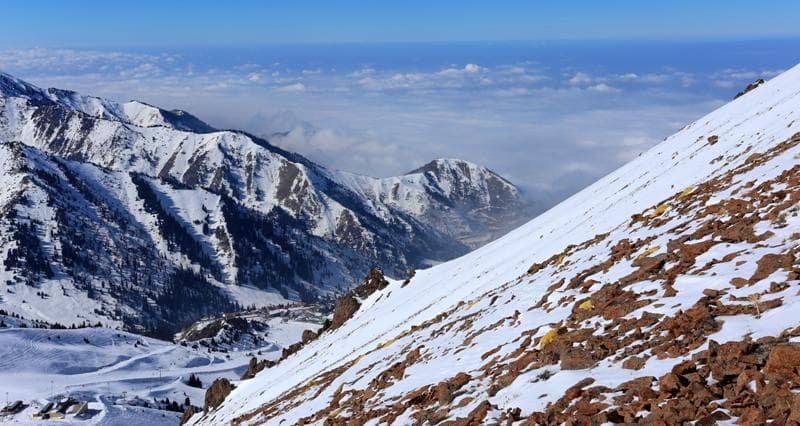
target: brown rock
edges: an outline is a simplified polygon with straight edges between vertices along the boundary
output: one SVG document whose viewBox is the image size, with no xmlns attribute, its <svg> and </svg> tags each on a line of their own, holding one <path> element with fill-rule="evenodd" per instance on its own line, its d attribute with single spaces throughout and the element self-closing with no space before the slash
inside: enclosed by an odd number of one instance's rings
<svg viewBox="0 0 800 426">
<path fill-rule="evenodd" d="M 332 330 L 340 327 L 346 321 L 353 316 L 360 306 L 360 304 L 354 296 L 349 293 L 337 299 L 334 310 L 333 317 L 328 328 Z"/>
<path fill-rule="evenodd" d="M 710 426 L 718 424 L 720 421 L 729 420 L 732 418 L 729 415 L 722 411 L 715 411 L 709 415 L 702 418 L 695 423 L 696 426 Z"/>
<path fill-rule="evenodd" d="M 452 421 L 443 424 L 449 426 L 478 426 L 483 424 L 483 421 L 486 417 L 489 411 L 492 407 L 488 401 L 483 401 L 474 409 L 470 412 L 467 418 L 462 418 Z"/>
<path fill-rule="evenodd" d="M 217 378 L 206 391 L 204 405 L 204 413 L 208 413 L 209 411 L 217 408 L 231 392 L 235 388 L 227 379 L 221 378 Z"/>
<path fill-rule="evenodd" d="M 362 299 L 367 297 L 376 291 L 381 290 L 386 287 L 389 283 L 385 278 L 382 272 L 379 268 L 371 268 L 368 272 L 364 280 L 360 285 L 353 289 L 353 293 L 357 296 Z"/>
<path fill-rule="evenodd" d="M 683 375 L 692 372 L 696 371 L 696 365 L 694 361 L 690 360 L 686 360 L 674 366 L 671 371 L 674 374 L 679 375 Z"/>
<path fill-rule="evenodd" d="M 299 342 L 291 345 L 282 349 L 282 354 L 281 359 L 284 359 L 300 350 L 302 348 L 303 344 Z"/>
<path fill-rule="evenodd" d="M 776 345 L 770 352 L 764 371 L 767 374 L 787 374 L 792 375 L 800 366 L 800 345 Z"/>
<path fill-rule="evenodd" d="M 765 414 L 762 409 L 755 407 L 746 407 L 741 413 L 738 419 L 738 424 L 747 425 L 766 424 L 766 418 Z"/>
<path fill-rule="evenodd" d="M 623 362 L 622 367 L 626 369 L 637 370 L 643 368 L 646 362 L 646 358 L 642 357 L 631 356 Z"/>
<path fill-rule="evenodd" d="M 266 360 L 258 361 L 255 357 L 251 357 L 249 363 L 248 368 L 245 372 L 241 377 L 242 380 L 253 378 L 258 373 L 266 368 L 272 368 L 276 363 L 270 360 Z"/>
<path fill-rule="evenodd" d="M 794 254 L 791 252 L 784 254 L 767 254 L 757 261 L 757 269 L 753 275 L 749 280 L 750 283 L 755 283 L 767 277 L 779 269 L 783 269 L 788 271 L 792 271 L 792 265 L 794 261 Z"/>
<path fill-rule="evenodd" d="M 659 386 L 660 390 L 667 392 L 674 393 L 680 389 L 681 385 L 679 378 L 676 374 L 672 373 L 668 373 L 659 379 Z"/>
<path fill-rule="evenodd" d="M 591 368 L 596 364 L 596 361 L 592 359 L 591 354 L 587 351 L 577 348 L 571 348 L 560 355 L 561 368 L 564 370 L 577 370 Z"/>
<path fill-rule="evenodd" d="M 446 405 L 453 401 L 456 392 L 471 380 L 471 376 L 465 373 L 461 372 L 454 377 L 446 381 L 439 383 L 434 389 L 434 397 L 436 398 L 440 405 Z"/>
<path fill-rule="evenodd" d="M 730 284 L 737 288 L 739 288 L 743 287 L 748 284 L 748 280 L 744 278 L 738 277 L 736 277 L 730 280 Z"/>
<path fill-rule="evenodd" d="M 182 425 L 188 422 L 195 414 L 195 410 L 194 406 L 190 405 L 185 409 L 185 410 L 180 419 L 180 423 L 178 424 Z"/>
<path fill-rule="evenodd" d="M 739 361 L 741 357 L 747 354 L 749 347 L 749 343 L 743 342 L 728 342 L 718 346 L 715 351 L 714 357 L 708 361 L 711 367 L 712 375 L 716 380 L 721 380 L 726 376 L 738 376 L 744 370 L 744 366 Z"/>
<path fill-rule="evenodd" d="M 346 321 L 353 316 L 360 306 L 360 303 L 357 298 L 365 298 L 377 291 L 385 288 L 389 284 L 382 272 L 379 268 L 371 268 L 363 282 L 345 295 L 338 298 L 336 302 L 332 319 L 327 328 L 331 330 L 338 328 Z"/>
<path fill-rule="evenodd" d="M 303 344 L 309 343 L 317 338 L 317 334 L 314 331 L 310 330 L 304 330 L 301 337 L 301 340 Z"/>
<path fill-rule="evenodd" d="M 620 384 L 617 388 L 618 391 L 627 391 L 629 390 L 634 392 L 639 393 L 646 389 L 649 390 L 651 387 L 652 382 L 656 380 L 655 377 L 649 376 L 643 376 Z"/>
<path fill-rule="evenodd" d="M 737 378 L 734 390 L 738 393 L 740 393 L 746 389 L 749 389 L 752 382 L 756 382 L 756 389 L 751 389 L 752 392 L 756 392 L 761 389 L 763 389 L 764 383 L 763 379 L 763 375 L 761 372 L 754 370 L 744 370 Z"/>
<path fill-rule="evenodd" d="M 790 413 L 788 420 L 800 423 L 800 395 L 794 395 Z"/>
</svg>

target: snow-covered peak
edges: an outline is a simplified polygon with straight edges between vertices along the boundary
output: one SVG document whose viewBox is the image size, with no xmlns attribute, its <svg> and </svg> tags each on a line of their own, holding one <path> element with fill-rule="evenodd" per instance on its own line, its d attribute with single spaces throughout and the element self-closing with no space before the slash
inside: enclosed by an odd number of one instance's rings
<svg viewBox="0 0 800 426">
<path fill-rule="evenodd" d="M 34 103 L 51 102 L 61 106 L 71 111 L 75 111 L 99 119 L 118 121 L 142 127 L 162 126 L 180 130 L 201 133 L 213 132 L 215 129 L 198 118 L 184 111 L 178 110 L 167 111 L 137 100 L 121 103 L 100 97 L 84 95 L 73 91 L 55 88 L 49 88 L 45 90 L 5 73 L 0 72 L 0 97 L 7 98 L 19 98 L 26 99 Z"/>
<path fill-rule="evenodd" d="M 5 98 L 16 97 L 20 97 L 40 101 L 47 98 L 42 89 L 10 75 L 0 71 L 0 96 Z"/>
</svg>

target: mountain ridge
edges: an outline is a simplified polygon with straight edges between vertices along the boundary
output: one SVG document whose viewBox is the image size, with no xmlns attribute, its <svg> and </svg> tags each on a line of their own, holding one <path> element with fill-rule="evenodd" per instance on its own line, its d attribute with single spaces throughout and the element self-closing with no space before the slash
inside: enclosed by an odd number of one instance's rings
<svg viewBox="0 0 800 426">
<path fill-rule="evenodd" d="M 168 311 L 154 314 L 149 307 L 143 316 L 155 315 L 157 326 L 136 318 L 133 303 L 150 307 L 172 287 L 166 280 L 187 280 L 201 294 L 219 294 L 240 305 L 279 303 L 287 299 L 312 301 L 344 291 L 374 265 L 394 276 L 404 276 L 409 269 L 433 264 L 466 252 L 469 247 L 498 235 L 497 226 L 488 215 L 472 217 L 474 210 L 488 207 L 505 211 L 509 223 L 528 215 L 517 189 L 511 184 L 489 188 L 484 180 L 500 181 L 497 175 L 475 165 L 479 177 L 458 194 L 442 191 L 443 183 L 432 177 L 371 178 L 325 168 L 296 153 L 288 152 L 246 132 L 215 129 L 187 112 L 163 110 L 137 101 L 120 103 L 59 89 L 42 89 L 5 74 L 0 74 L 0 140 L 4 145 L 22 143 L 24 147 L 6 149 L 4 154 L 27 170 L 33 186 L 8 186 L 6 192 L 21 189 L 38 192 L 33 202 L 24 194 L 3 206 L 5 210 L 34 215 L 33 209 L 51 212 L 49 217 L 27 222 L 24 229 L 10 217 L 4 217 L 7 242 L 17 244 L 17 235 L 25 235 L 25 244 L 51 248 L 32 257 L 30 263 L 47 262 L 62 272 L 58 279 L 41 275 L 29 281 L 23 259 L 6 268 L 2 282 L 23 282 L 33 286 L 60 287 L 57 281 L 80 282 L 83 290 L 105 300 L 66 318 L 49 318 L 63 323 L 80 322 L 79 315 L 132 327 L 167 327 L 172 321 L 159 322 Z M 20 296 L 8 296 L 4 303 L 37 318 L 60 300 L 52 294 L 49 298 L 37 297 L 42 306 L 35 307 Z M 112 235 L 97 246 L 87 238 L 80 238 L 70 265 L 63 265 L 62 248 L 72 246 L 66 235 Z M 109 295 L 131 286 L 128 280 L 152 289 L 141 302 L 126 291 L 116 296 L 131 299 L 121 305 Z M 94 268 L 92 251 L 106 252 L 112 260 Z M 159 265 L 157 272 L 138 266 L 132 277 L 120 265 L 132 268 L 137 263 Z M 138 228 L 138 236 L 125 233 Z M 128 247 L 140 248 L 133 256 Z"/>
</svg>

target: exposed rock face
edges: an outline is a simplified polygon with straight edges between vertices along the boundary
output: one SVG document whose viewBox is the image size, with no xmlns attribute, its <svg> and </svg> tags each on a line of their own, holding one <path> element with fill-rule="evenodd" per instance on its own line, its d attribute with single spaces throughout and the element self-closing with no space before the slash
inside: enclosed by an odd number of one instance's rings
<svg viewBox="0 0 800 426">
<path fill-rule="evenodd" d="M 216 408 L 221 404 L 234 388 L 234 387 L 227 379 L 221 378 L 217 378 L 208 388 L 205 395 L 204 408 L 204 414 Z"/>
<path fill-rule="evenodd" d="M 301 340 L 303 344 L 309 343 L 309 342 L 314 340 L 317 336 L 317 333 L 313 331 L 309 330 L 304 330 L 301 337 Z"/>
<path fill-rule="evenodd" d="M 248 369 L 245 371 L 241 377 L 242 380 L 250 379 L 256 376 L 260 372 L 267 368 L 273 367 L 276 363 L 270 360 L 264 360 L 258 361 L 256 357 L 251 357 L 248 365 Z"/>
<path fill-rule="evenodd" d="M 778 338 L 766 338 L 756 342 L 749 341 L 731 342 L 720 345 L 713 341 L 709 341 L 709 349 L 698 353 L 689 360 L 676 365 L 672 370 L 657 380 L 653 377 L 642 377 L 623 383 L 615 389 L 592 388 L 566 394 L 547 411 L 534 413 L 528 419 L 529 424 L 560 423 L 571 421 L 588 424 L 612 422 L 617 423 L 677 424 L 696 420 L 699 424 L 711 424 L 737 417 L 740 424 L 795 421 L 797 399 L 796 390 L 800 388 L 800 376 L 796 375 L 800 362 L 797 358 L 797 346 L 784 344 L 788 336 Z M 775 364 L 783 360 L 785 367 L 776 369 Z M 620 396 L 610 397 L 613 392 L 623 392 Z"/>
<path fill-rule="evenodd" d="M 337 299 L 333 313 L 333 317 L 330 322 L 328 328 L 332 330 L 340 327 L 346 321 L 352 317 L 359 308 L 360 304 L 356 298 L 351 294 L 347 294 Z"/>
<path fill-rule="evenodd" d="M 185 410 L 180 419 L 180 425 L 186 424 L 195 414 L 195 410 L 194 406 L 190 405 L 185 409 Z"/>
<path fill-rule="evenodd" d="M 736 99 L 759 87 L 760 86 L 765 83 L 765 79 L 758 79 L 753 82 L 749 84 L 748 85 L 744 90 L 738 93 L 737 94 L 734 98 L 735 99 Z"/>
<path fill-rule="evenodd" d="M 351 290 L 351 291 L 337 299 L 332 318 L 326 329 L 334 329 L 338 328 L 354 315 L 358 310 L 361 304 L 358 300 L 368 297 L 376 291 L 384 289 L 389 284 L 382 272 L 379 268 L 371 268 L 363 282 Z"/>
<path fill-rule="evenodd" d="M 368 271 L 367 275 L 362 283 L 353 289 L 353 294 L 362 299 L 368 297 L 376 291 L 384 289 L 389 283 L 385 278 L 382 271 L 378 268 L 372 268 Z"/>
</svg>

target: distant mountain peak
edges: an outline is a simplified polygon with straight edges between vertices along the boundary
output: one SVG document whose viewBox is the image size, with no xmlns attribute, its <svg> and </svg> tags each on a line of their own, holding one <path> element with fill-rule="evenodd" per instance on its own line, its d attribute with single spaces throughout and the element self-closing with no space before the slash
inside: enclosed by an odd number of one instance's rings
<svg viewBox="0 0 800 426">
<path fill-rule="evenodd" d="M 0 279 L 0 308 L 43 319 L 58 306 L 76 304 L 57 321 L 70 324 L 78 316 L 161 334 L 182 325 L 176 318 L 189 320 L 240 304 L 278 304 L 288 299 L 310 301 L 333 296 L 356 282 L 370 267 L 379 266 L 390 276 L 405 276 L 407 271 L 448 260 L 501 235 L 504 230 L 530 217 L 514 186 L 483 167 L 458 160 L 436 160 L 434 172 L 386 178 L 376 178 L 331 170 L 243 131 L 217 130 L 185 111 L 162 109 L 137 100 L 123 103 L 60 89 L 43 90 L 5 74 L 0 78 L 0 142 L 17 141 L 25 145 L 24 155 L 15 155 L 4 174 L 23 169 L 27 174 L 4 180 L 14 197 L 1 200 L 0 210 L 15 213 L 0 217 L 0 239 L 14 243 L 16 249 L 0 253 L 0 263 L 7 265 L 5 279 Z M 28 294 L 33 287 L 52 295 L 48 298 Z"/>
</svg>

